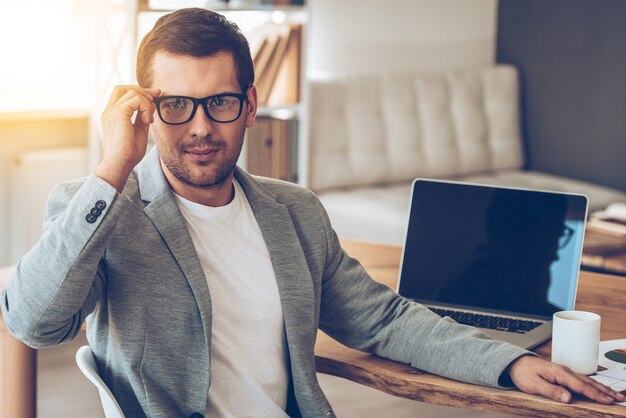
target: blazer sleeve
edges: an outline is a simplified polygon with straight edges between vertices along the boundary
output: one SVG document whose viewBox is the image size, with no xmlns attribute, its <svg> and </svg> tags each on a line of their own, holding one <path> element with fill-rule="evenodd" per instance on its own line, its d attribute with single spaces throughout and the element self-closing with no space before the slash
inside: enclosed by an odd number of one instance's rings
<svg viewBox="0 0 626 418">
<path fill-rule="evenodd" d="M 322 223 L 327 239 L 327 247 L 322 286 L 320 314 L 320 328 L 329 335 L 349 347 L 373 353 L 382 357 L 409 364 L 418 369 L 457 380 L 491 387 L 510 388 L 511 383 L 504 371 L 511 362 L 522 355 L 536 355 L 511 344 L 494 340 L 474 327 L 459 324 L 449 318 L 442 318 L 425 307 L 400 296 L 389 288 L 371 279 L 359 262 L 346 254 L 342 249 L 325 211 L 316 199 Z"/>
<path fill-rule="evenodd" d="M 14 273 L 2 294 L 0 301 L 3 317 L 9 331 L 17 338 L 34 348 L 53 345 L 73 339 L 79 331 L 87 315 L 91 313 L 102 298 L 106 284 L 106 268 L 102 260 L 104 253 L 117 222 L 131 203 L 128 198 L 120 194 L 109 184 L 93 174 L 85 179 L 64 183 L 55 187 L 49 195 L 44 222 L 44 232 L 36 245 L 19 260 Z"/>
</svg>

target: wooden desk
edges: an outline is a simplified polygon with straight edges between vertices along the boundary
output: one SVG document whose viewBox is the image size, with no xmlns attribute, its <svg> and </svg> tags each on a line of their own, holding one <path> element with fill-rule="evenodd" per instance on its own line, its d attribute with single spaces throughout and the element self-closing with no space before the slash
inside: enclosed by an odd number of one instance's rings
<svg viewBox="0 0 626 418">
<path fill-rule="evenodd" d="M 530 416 L 555 417 L 626 417 L 626 407 L 616 406 L 605 406 L 577 399 L 573 404 L 565 405 L 543 398 L 515 391 L 505 391 L 466 384 L 421 372 L 406 365 L 394 362 L 347 348 L 320 332 L 315 350 L 317 367 L 320 372 L 340 376 L 397 396 L 437 404 Z M 0 320 L 0 418 L 34 417 L 36 409 L 36 352 L 10 336 Z M 620 319 L 626 309 L 626 278 L 581 272 L 577 308 L 599 313 L 602 317 L 602 340 L 626 338 L 626 330 Z M 398 247 L 344 240 L 342 244 L 348 253 L 359 259 L 373 277 L 394 289 L 397 278 L 401 251 Z M 0 269 L 0 290 L 4 287 L 11 269 Z M 538 348 L 537 353 L 546 358 L 550 357 L 550 344 L 546 343 Z"/>
<path fill-rule="evenodd" d="M 458 407 L 536 417 L 586 418 L 595 417 L 626 417 L 626 407 L 617 405 L 601 405 L 576 398 L 572 404 L 561 404 L 542 397 L 526 394 L 516 390 L 499 390 L 462 383 L 422 372 L 409 366 L 347 348 L 319 331 L 315 352 L 318 371 L 342 377 L 377 389 L 393 395 L 425 402 Z M 626 330 L 621 319 L 626 311 L 626 278 L 586 272 L 581 272 L 576 308 L 596 312 L 602 316 L 601 339 L 606 340 L 626 337 Z M 343 240 L 342 244 L 348 253 L 361 261 L 370 274 L 377 280 L 395 290 L 401 252 L 398 247 Z M 536 351 L 544 358 L 550 358 L 550 342 L 540 346 Z"/>
</svg>

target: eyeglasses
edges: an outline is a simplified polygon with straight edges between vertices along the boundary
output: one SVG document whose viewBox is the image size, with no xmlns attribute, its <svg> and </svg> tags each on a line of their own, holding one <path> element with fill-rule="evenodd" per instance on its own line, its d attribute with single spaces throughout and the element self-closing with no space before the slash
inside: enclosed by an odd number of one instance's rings
<svg viewBox="0 0 626 418">
<path fill-rule="evenodd" d="M 201 105 L 207 117 L 212 120 L 219 123 L 227 123 L 232 122 L 238 119 L 242 112 L 243 104 L 247 97 L 247 93 L 225 93 L 203 98 L 197 98 L 185 96 L 160 96 L 153 99 L 157 107 L 157 111 L 160 118 L 164 123 L 171 125 L 180 125 L 188 122 L 193 118 L 199 105 Z"/>
<path fill-rule="evenodd" d="M 574 229 L 568 226 L 564 226 L 563 234 L 559 237 L 559 243 L 558 248 L 561 249 L 565 248 L 569 243 L 573 237 Z"/>
</svg>

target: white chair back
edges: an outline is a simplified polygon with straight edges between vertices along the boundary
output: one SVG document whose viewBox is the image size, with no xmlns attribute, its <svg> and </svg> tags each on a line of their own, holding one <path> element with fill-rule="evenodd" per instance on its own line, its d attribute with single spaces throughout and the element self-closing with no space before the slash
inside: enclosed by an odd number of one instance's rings
<svg viewBox="0 0 626 418">
<path fill-rule="evenodd" d="M 124 418 L 124 415 L 119 405 L 111 392 L 102 379 L 101 379 L 93 353 L 89 346 L 81 346 L 76 354 L 76 361 L 80 370 L 98 389 L 104 413 L 106 418 Z"/>
</svg>

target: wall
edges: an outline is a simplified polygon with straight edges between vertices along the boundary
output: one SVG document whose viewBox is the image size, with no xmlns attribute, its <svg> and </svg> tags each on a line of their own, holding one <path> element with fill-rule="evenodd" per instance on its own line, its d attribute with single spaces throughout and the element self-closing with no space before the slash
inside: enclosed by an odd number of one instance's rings
<svg viewBox="0 0 626 418">
<path fill-rule="evenodd" d="M 328 74 L 353 74 L 376 73 L 388 71 L 432 71 L 481 67 L 492 64 L 495 59 L 495 42 L 497 7 L 497 0 L 307 0 L 308 20 L 304 35 L 305 51 L 303 65 L 306 77 L 323 77 Z M 300 184 L 308 185 L 308 117 L 301 115 L 299 121 L 298 174 Z M 306 83 L 303 83 L 302 95 L 306 103 L 307 94 Z"/>
<path fill-rule="evenodd" d="M 63 147 L 78 147 L 87 145 L 88 129 L 88 120 L 85 112 L 64 112 L 36 116 L 25 114 L 14 115 L 8 114 L 0 114 L 0 267 L 9 264 L 10 228 L 11 224 L 10 179 L 11 167 L 16 157 L 22 152 Z M 42 218 L 32 221 L 41 222 Z M 47 173 L 42 173 L 43 177 Z"/>
<path fill-rule="evenodd" d="M 522 103 L 523 129 L 528 148 L 527 152 L 529 168 L 615 187 L 626 191 L 626 0 L 501 0 L 499 8 L 497 62 L 513 63 L 520 69 L 522 78 Z"/>
<path fill-rule="evenodd" d="M 421 70 L 427 71 L 456 68 L 478 67 L 494 63 L 497 0 L 385 0 L 308 0 L 309 22 L 307 41 L 306 68 L 311 75 L 319 72 L 348 73 L 368 73 L 384 71 Z"/>
</svg>

